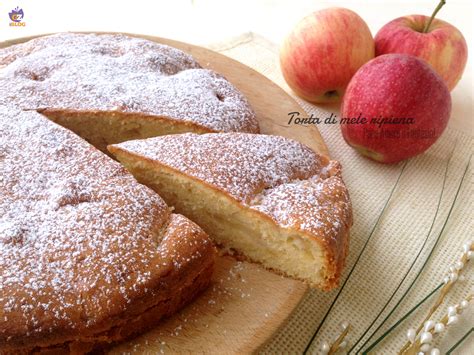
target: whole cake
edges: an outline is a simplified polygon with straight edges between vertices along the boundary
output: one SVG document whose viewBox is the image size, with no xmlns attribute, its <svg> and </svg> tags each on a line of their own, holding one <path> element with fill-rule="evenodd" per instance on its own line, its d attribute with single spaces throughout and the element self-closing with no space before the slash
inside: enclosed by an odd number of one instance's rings
<svg viewBox="0 0 474 355">
<path fill-rule="evenodd" d="M 214 262 L 214 247 L 204 232 L 195 224 L 179 214 L 173 214 L 162 199 L 150 189 L 140 184 L 121 166 L 74 134 L 34 112 L 21 111 L 10 107 L 0 107 L 0 354 L 28 353 L 40 351 L 83 353 L 128 337 L 155 324 L 163 317 L 175 312 L 209 284 Z"/>
<path fill-rule="evenodd" d="M 236 131 L 257 133 L 259 129 L 255 114 L 245 97 L 221 75 L 211 70 L 204 69 L 189 55 L 175 48 L 143 39 L 122 35 L 62 33 L 38 38 L 0 50 L 0 103 L 8 104 L 13 103 L 20 108 L 40 111 L 50 119 L 75 132 L 105 152 L 107 145 L 133 139 L 185 132 L 223 132 Z"/>
<path fill-rule="evenodd" d="M 109 150 L 127 167 L 138 180 L 157 191 L 168 204 L 200 225 L 219 244 L 282 274 L 309 282 L 313 286 L 329 290 L 338 284 L 347 253 L 352 215 L 351 206 L 347 190 L 341 178 L 339 164 L 315 153 L 309 148 L 293 140 L 277 136 L 236 133 L 206 134 L 200 135 L 189 133 L 126 142 L 110 146 Z"/>
</svg>

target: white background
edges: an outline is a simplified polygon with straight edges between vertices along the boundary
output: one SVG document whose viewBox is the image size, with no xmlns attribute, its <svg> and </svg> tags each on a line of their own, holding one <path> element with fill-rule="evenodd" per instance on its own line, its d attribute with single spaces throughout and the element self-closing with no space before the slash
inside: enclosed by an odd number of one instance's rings
<svg viewBox="0 0 474 355">
<path fill-rule="evenodd" d="M 421 14 L 430 15 L 439 0 L 393 0 L 389 1 L 365 0 L 342 0 L 328 1 L 306 0 L 235 0 L 222 1 L 214 0 L 165 0 L 145 1 L 141 0 L 123 1 L 96 0 L 66 1 L 38 0 L 0 1 L 0 40 L 8 39 L 36 34 L 64 31 L 117 31 L 147 34 L 171 38 L 198 44 L 205 44 L 223 40 L 251 30 L 278 44 L 297 21 L 314 10 L 332 6 L 340 6 L 349 8 L 357 12 L 368 24 L 374 35 L 384 24 L 397 17 L 412 14 Z M 471 54 L 463 77 L 452 93 L 453 107 L 451 126 L 473 132 L 473 59 L 474 54 L 473 27 L 474 21 L 472 0 L 448 0 L 438 17 L 449 22 L 459 28 L 465 37 Z M 9 27 L 8 12 L 17 6 L 24 10 L 26 27 Z"/>
</svg>

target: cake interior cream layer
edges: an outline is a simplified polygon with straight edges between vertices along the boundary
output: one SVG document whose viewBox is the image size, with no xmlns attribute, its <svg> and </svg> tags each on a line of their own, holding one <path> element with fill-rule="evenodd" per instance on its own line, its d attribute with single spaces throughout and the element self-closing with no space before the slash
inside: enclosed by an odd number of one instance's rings
<svg viewBox="0 0 474 355">
<path fill-rule="evenodd" d="M 207 133 L 212 131 L 201 126 L 184 121 L 173 120 L 165 117 L 148 116 L 144 114 L 125 113 L 117 112 L 90 112 L 74 111 L 52 110 L 48 109 L 40 112 L 54 122 L 72 131 L 105 153 L 110 155 L 107 149 L 107 145 L 119 143 L 130 140 L 149 138 L 158 136 L 190 132 L 199 133 Z"/>
<path fill-rule="evenodd" d="M 177 213 L 181 213 L 197 223 L 205 230 L 216 243 L 225 249 L 236 251 L 252 261 L 261 264 L 265 267 L 291 277 L 309 282 L 313 286 L 324 287 L 326 276 L 325 252 L 317 241 L 306 235 L 297 231 L 280 227 L 268 217 L 238 202 L 228 195 L 196 179 L 192 178 L 163 165 L 144 160 L 138 160 L 131 155 L 119 149 L 112 149 L 114 154 L 119 160 L 136 178 L 140 182 L 154 189 L 169 205 L 174 207 Z"/>
</svg>

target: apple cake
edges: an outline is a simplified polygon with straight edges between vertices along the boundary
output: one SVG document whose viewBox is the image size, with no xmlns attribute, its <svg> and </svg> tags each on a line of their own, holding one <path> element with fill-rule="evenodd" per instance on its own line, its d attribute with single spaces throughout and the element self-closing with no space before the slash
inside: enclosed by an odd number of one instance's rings
<svg viewBox="0 0 474 355">
<path fill-rule="evenodd" d="M 352 215 L 348 192 L 342 180 L 339 163 L 314 153 L 311 149 L 296 141 L 278 136 L 238 133 L 212 133 L 200 135 L 191 133 L 180 134 L 125 142 L 109 146 L 109 150 L 139 181 L 157 191 L 170 206 L 197 223 L 225 250 L 234 251 L 239 255 L 285 275 L 302 280 L 322 289 L 330 289 L 337 286 L 347 253 Z"/>
<path fill-rule="evenodd" d="M 254 112 L 245 97 L 221 75 L 201 67 L 191 56 L 171 47 L 130 36 L 64 33 L 35 39 L 0 50 L 0 353 L 62 352 L 81 353 L 92 352 L 139 333 L 181 308 L 209 284 L 214 264 L 215 249 L 204 228 L 223 249 L 283 274 L 325 289 L 337 286 L 346 256 L 352 215 L 348 194 L 341 177 L 339 164 L 315 153 L 304 145 L 282 137 L 258 135 L 259 128 Z M 139 184 L 122 166 L 95 148 L 114 155 L 142 182 L 158 192 L 175 208 L 175 213 L 153 190 Z"/>
<path fill-rule="evenodd" d="M 175 48 L 147 40 L 118 34 L 91 34 L 62 33 L 40 37 L 21 44 L 17 44 L 0 50 L 0 103 L 8 104 L 13 103 L 19 108 L 40 111 L 50 119 L 76 133 L 104 152 L 107 145 L 133 139 L 187 132 L 227 132 L 236 131 L 257 133 L 259 129 L 255 114 L 245 97 L 221 75 L 211 70 L 203 69 L 193 57 Z"/>
<path fill-rule="evenodd" d="M 192 299 L 209 284 L 213 268 L 215 251 L 211 241 L 201 228 L 181 215 L 175 214 L 155 192 L 139 183 L 120 165 L 73 133 L 48 120 L 34 111 L 22 111 L 7 107 L 0 108 L 0 354 L 11 354 L 38 352 L 64 353 L 85 353 L 131 336 L 157 323 L 162 317 L 170 315 Z"/>
</svg>

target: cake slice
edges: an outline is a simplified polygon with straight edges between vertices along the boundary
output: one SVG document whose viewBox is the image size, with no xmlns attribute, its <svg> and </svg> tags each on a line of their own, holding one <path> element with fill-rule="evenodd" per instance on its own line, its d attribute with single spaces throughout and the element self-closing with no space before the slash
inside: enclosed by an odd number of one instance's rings
<svg viewBox="0 0 474 355">
<path fill-rule="evenodd" d="M 313 286 L 328 290 L 337 286 L 346 257 L 352 216 L 349 195 L 341 177 L 339 164 L 315 153 L 309 148 L 295 141 L 283 137 L 240 133 L 206 134 L 200 135 L 188 133 L 126 142 L 108 147 L 110 151 L 139 181 L 157 191 L 171 206 L 200 225 L 221 246 L 277 272 L 307 282 Z"/>
</svg>

